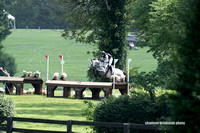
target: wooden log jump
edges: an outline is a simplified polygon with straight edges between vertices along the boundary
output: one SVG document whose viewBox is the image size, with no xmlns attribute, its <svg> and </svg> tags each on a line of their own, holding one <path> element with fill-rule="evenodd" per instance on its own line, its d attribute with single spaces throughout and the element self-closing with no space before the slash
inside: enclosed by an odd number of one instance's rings
<svg viewBox="0 0 200 133">
<path fill-rule="evenodd" d="M 42 90 L 43 80 L 40 78 L 26 77 L 24 79 L 24 83 L 27 83 L 32 84 L 33 88 L 34 86 L 35 91 L 34 95 L 35 94 L 41 95 L 42 94 Z"/>
<path fill-rule="evenodd" d="M 13 87 L 17 88 L 16 89 L 16 95 L 20 95 L 23 94 L 23 83 L 24 79 L 23 78 L 15 77 L 10 77 L 0 76 L 0 82 L 4 84 L 5 84 L 5 90 L 6 94 L 13 93 Z"/>
<path fill-rule="evenodd" d="M 13 87 L 17 88 L 16 89 L 16 95 L 22 95 L 23 93 L 23 87 L 25 83 L 29 83 L 32 84 L 35 89 L 35 94 L 39 94 L 38 95 L 42 94 L 42 88 L 43 80 L 39 78 L 26 78 L 14 77 L 10 77 L 0 76 L 0 83 L 6 84 L 5 85 L 5 90 L 6 94 L 13 93 Z"/>
<path fill-rule="evenodd" d="M 91 90 L 92 94 L 92 98 L 97 99 L 98 99 L 101 91 L 102 89 L 104 93 L 104 97 L 108 97 L 112 95 L 112 93 L 113 83 L 109 82 L 96 82 L 78 81 L 73 81 L 55 80 L 47 80 L 45 84 L 47 87 L 47 97 L 54 97 L 54 92 L 58 86 L 59 86 L 63 87 L 63 97 L 70 97 L 71 95 L 71 90 L 74 89 L 75 93 L 75 98 L 79 99 L 83 98 L 83 93 L 86 88 L 88 88 Z M 120 93 L 123 95 L 128 93 L 127 87 L 127 83 L 115 83 L 115 88 L 118 89 L 119 89 Z"/>
</svg>

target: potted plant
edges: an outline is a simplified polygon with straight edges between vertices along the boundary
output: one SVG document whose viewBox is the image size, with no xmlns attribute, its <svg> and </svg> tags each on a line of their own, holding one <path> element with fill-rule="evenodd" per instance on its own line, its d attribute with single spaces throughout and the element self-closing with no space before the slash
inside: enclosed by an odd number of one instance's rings
<svg viewBox="0 0 200 133">
<path fill-rule="evenodd" d="M 51 80 L 55 80 L 59 77 L 59 73 L 57 72 L 56 73 L 55 72 L 53 76 L 55 77 Z"/>
<path fill-rule="evenodd" d="M 68 76 L 67 75 L 66 73 L 62 73 L 60 79 L 62 80 L 66 80 L 64 79 Z"/>
<path fill-rule="evenodd" d="M 34 72 L 34 76 L 35 78 L 39 78 L 41 73 L 39 71 L 35 71 L 37 72 Z"/>
</svg>

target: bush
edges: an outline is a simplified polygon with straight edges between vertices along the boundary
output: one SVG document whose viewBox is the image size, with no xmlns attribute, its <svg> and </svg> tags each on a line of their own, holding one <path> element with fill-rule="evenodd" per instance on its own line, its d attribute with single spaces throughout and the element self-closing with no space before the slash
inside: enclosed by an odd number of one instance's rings
<svg viewBox="0 0 200 133">
<path fill-rule="evenodd" d="M 93 116 L 95 108 L 95 105 L 90 101 L 86 101 L 85 99 L 84 103 L 88 106 L 85 108 L 84 107 L 84 111 L 82 115 L 86 117 L 87 120 L 93 120 Z"/>
<path fill-rule="evenodd" d="M 2 67 L 11 75 L 9 76 L 13 76 L 17 71 L 17 64 L 15 62 L 15 58 L 6 53 L 4 53 L 4 51 L 0 49 L 0 61 L 1 67 Z M 0 71 L 0 75 L 7 76 L 1 71 Z"/>
<path fill-rule="evenodd" d="M 163 121 L 165 117 L 169 117 L 169 109 L 167 105 L 166 98 L 163 94 L 161 98 L 157 98 L 156 102 L 152 102 L 150 99 L 149 95 L 146 93 L 139 94 L 134 92 L 131 99 L 128 95 L 122 96 L 121 96 L 117 98 L 115 97 L 111 97 L 108 99 L 106 99 L 101 102 L 97 104 L 93 114 L 93 121 L 104 122 L 114 122 L 127 123 L 144 124 L 148 121 Z M 104 132 L 107 133 L 121 133 L 123 129 L 115 128 L 110 128 L 96 127 L 93 129 L 100 133 Z M 150 131 L 142 130 L 135 130 L 131 129 L 131 132 L 148 132 Z"/>
<path fill-rule="evenodd" d="M 12 100 L 5 98 L 7 97 L 1 96 L 0 97 L 0 117 L 5 116 L 14 116 L 15 111 L 14 110 L 14 106 L 15 108 L 13 101 Z M 4 121 L 1 121 L 0 119 L 0 126 L 4 125 Z"/>
</svg>

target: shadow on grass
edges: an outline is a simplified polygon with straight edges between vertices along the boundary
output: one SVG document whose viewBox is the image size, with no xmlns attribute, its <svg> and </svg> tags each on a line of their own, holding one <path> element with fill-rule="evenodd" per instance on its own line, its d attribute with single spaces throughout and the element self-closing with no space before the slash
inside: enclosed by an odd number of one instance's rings
<svg viewBox="0 0 200 133">
<path fill-rule="evenodd" d="M 54 117 L 59 116 L 63 116 L 78 117 L 76 118 L 82 117 L 82 113 L 81 112 L 83 111 L 79 110 L 62 110 L 54 109 L 56 110 L 51 109 L 53 110 L 49 109 L 37 109 L 33 110 L 25 109 L 18 109 L 17 112 L 18 115 L 22 114 L 25 115 L 31 115 L 29 114 L 33 115 L 48 116 L 52 116 Z"/>
<path fill-rule="evenodd" d="M 83 113 L 84 108 L 85 108 L 88 106 L 82 101 L 87 100 L 92 100 L 93 102 L 97 102 L 101 101 L 99 99 L 95 100 L 91 99 L 84 99 L 66 98 L 58 96 L 54 97 L 50 97 L 35 95 L 24 95 L 20 96 L 14 95 L 9 95 L 8 98 L 10 98 L 14 101 L 15 105 L 16 112 L 18 117 L 23 117 L 34 118 L 61 119 L 73 119 L 80 120 L 84 118 Z"/>
</svg>

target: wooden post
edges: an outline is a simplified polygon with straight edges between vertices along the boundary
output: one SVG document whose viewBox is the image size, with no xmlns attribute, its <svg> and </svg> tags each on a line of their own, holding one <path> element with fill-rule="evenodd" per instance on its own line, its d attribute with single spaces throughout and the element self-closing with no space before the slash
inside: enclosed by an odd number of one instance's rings
<svg viewBox="0 0 200 133">
<path fill-rule="evenodd" d="M 32 84 L 32 85 L 35 89 L 35 94 L 41 95 L 42 93 L 42 84 Z"/>
<path fill-rule="evenodd" d="M 6 132 L 8 133 L 12 133 L 13 123 L 12 117 L 7 117 L 7 127 Z"/>
<path fill-rule="evenodd" d="M 83 97 L 83 91 L 87 88 L 79 87 L 75 87 L 73 88 L 75 91 L 75 98 L 78 99 L 82 99 Z"/>
<path fill-rule="evenodd" d="M 67 98 L 71 96 L 71 87 L 63 87 L 63 97 L 66 97 Z"/>
<path fill-rule="evenodd" d="M 92 94 L 92 98 L 95 99 L 99 99 L 99 97 L 101 90 L 100 88 L 88 88 L 91 90 Z"/>
<path fill-rule="evenodd" d="M 130 123 L 124 123 L 123 126 L 124 124 L 123 133 L 130 133 Z"/>
<path fill-rule="evenodd" d="M 19 84 L 14 84 L 14 85 L 16 88 L 16 95 L 23 95 L 23 84 L 21 84 L 17 83 Z"/>
<path fill-rule="evenodd" d="M 105 98 L 109 98 L 107 97 L 112 96 L 112 89 L 110 88 L 103 88 L 104 96 Z"/>
<path fill-rule="evenodd" d="M 54 97 L 54 92 L 57 87 L 58 86 L 47 86 L 47 97 Z"/>
<path fill-rule="evenodd" d="M 67 126 L 67 133 L 72 133 L 72 120 L 69 120 Z"/>
</svg>

